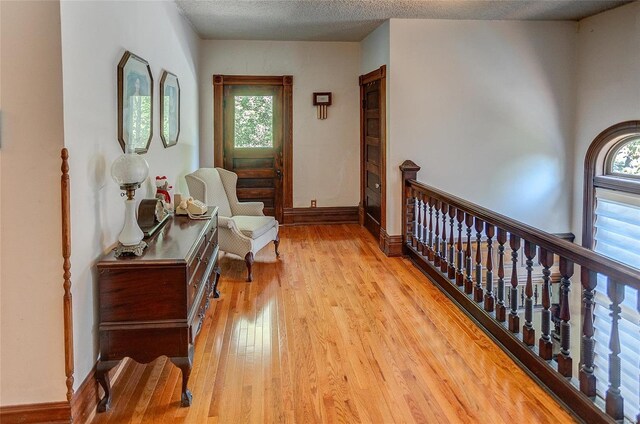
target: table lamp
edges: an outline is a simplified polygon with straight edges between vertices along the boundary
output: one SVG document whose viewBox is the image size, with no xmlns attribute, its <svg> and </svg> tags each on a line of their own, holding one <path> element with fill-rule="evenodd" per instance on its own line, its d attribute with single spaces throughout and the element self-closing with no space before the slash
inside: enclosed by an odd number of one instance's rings
<svg viewBox="0 0 640 424">
<path fill-rule="evenodd" d="M 127 144 L 127 148 L 126 152 L 114 161 L 111 168 L 111 174 L 113 179 L 125 193 L 126 197 L 125 202 L 125 218 L 123 228 L 118 238 L 118 245 L 115 249 L 115 256 L 118 257 L 125 254 L 133 254 L 140 257 L 147 246 L 146 242 L 142 241 L 144 235 L 138 224 L 135 209 L 135 191 L 147 177 L 149 169 L 146 160 L 136 153 L 134 147 Z"/>
</svg>

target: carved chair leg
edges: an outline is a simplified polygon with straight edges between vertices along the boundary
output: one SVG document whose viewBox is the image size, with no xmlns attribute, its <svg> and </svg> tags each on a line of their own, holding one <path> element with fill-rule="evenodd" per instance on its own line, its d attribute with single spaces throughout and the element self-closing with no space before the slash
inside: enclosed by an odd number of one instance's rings
<svg viewBox="0 0 640 424">
<path fill-rule="evenodd" d="M 254 256 L 252 252 L 246 253 L 245 260 L 247 268 L 247 282 L 252 282 L 252 267 L 254 260 Z"/>
<path fill-rule="evenodd" d="M 279 250 L 278 252 L 280 240 L 279 237 L 279 235 L 276 235 L 276 237 L 274 241 L 275 251 L 276 256 L 279 257 Z"/>
</svg>

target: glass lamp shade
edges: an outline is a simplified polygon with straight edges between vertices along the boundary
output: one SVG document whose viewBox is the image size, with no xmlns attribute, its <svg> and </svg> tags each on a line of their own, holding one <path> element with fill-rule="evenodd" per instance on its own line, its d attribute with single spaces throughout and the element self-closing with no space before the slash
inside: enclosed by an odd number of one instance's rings
<svg viewBox="0 0 640 424">
<path fill-rule="evenodd" d="M 122 188 L 133 185 L 137 187 L 147 178 L 149 170 L 146 160 L 139 155 L 133 152 L 127 152 L 114 161 L 111 167 L 111 175 L 115 183 L 119 185 Z"/>
</svg>

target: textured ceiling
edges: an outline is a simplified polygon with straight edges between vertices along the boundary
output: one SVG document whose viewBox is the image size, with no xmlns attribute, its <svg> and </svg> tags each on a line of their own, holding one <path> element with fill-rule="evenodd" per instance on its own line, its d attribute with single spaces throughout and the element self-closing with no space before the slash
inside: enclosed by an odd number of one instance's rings
<svg viewBox="0 0 640 424">
<path fill-rule="evenodd" d="M 578 20 L 624 4 L 631 1 L 549 0 L 540 1 L 520 0 L 499 0 L 495 1 L 463 0 L 451 1 L 441 0 L 212 0 L 175 0 L 178 6 L 202 38 L 209 39 L 341 41 L 360 41 L 386 19 L 396 18 L 475 20 Z"/>
</svg>

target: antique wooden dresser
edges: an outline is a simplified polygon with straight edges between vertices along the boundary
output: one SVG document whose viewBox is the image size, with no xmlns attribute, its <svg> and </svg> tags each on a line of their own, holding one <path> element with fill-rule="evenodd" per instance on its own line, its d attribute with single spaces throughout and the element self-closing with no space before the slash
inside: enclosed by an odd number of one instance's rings
<svg viewBox="0 0 640 424">
<path fill-rule="evenodd" d="M 167 356 L 182 372 L 182 385 L 181 406 L 191 405 L 191 394 L 187 386 L 192 366 L 194 346 L 212 297 L 219 297 L 217 286 L 220 272 L 217 266 L 218 255 L 217 208 L 210 210 L 211 219 L 193 220 L 185 216 L 170 217 L 166 225 L 147 241 L 149 246 L 141 257 L 115 258 L 113 252 L 102 257 L 97 264 L 99 301 L 99 335 L 100 355 L 95 376 L 106 393 L 98 405 L 98 411 L 105 411 L 110 407 L 111 393 L 108 373 L 121 359 L 128 357 L 140 363 L 148 363 L 160 356 Z"/>
</svg>

